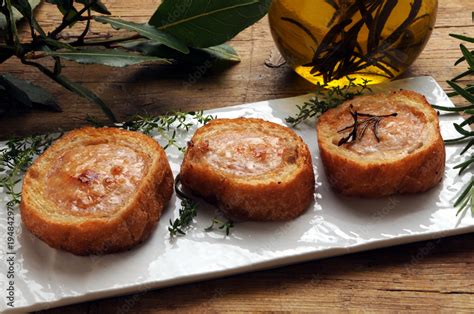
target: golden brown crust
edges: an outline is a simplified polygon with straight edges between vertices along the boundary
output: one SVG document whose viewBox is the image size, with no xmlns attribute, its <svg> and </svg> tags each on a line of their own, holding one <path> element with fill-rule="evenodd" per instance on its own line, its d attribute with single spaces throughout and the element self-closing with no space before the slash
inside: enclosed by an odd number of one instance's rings
<svg viewBox="0 0 474 314">
<path fill-rule="evenodd" d="M 338 147 L 331 139 L 338 130 L 334 130 L 334 119 L 340 119 L 341 111 L 348 107 L 352 101 L 348 101 L 337 108 L 329 111 L 321 116 L 317 124 L 318 140 L 321 157 L 329 183 L 337 191 L 345 195 L 365 197 L 381 197 L 399 193 L 416 193 L 423 192 L 433 187 L 440 182 L 444 174 L 445 162 L 445 149 L 443 140 L 440 133 L 438 116 L 423 96 L 411 91 L 402 90 L 385 95 L 380 94 L 360 97 L 355 100 L 363 108 L 365 104 L 373 103 L 381 99 L 387 101 L 388 110 L 391 110 L 388 103 L 395 102 L 409 105 L 424 119 L 423 133 L 417 136 L 423 140 L 423 144 L 414 150 L 402 155 L 391 155 L 368 158 L 347 152 L 344 147 Z"/>
<path fill-rule="evenodd" d="M 22 220 L 27 229 L 49 245 L 54 248 L 65 250 L 77 255 L 104 254 L 126 250 L 135 246 L 147 239 L 156 225 L 163 210 L 172 195 L 173 185 L 173 176 L 164 151 L 153 139 L 143 134 L 111 128 L 83 128 L 66 134 L 52 145 L 47 151 L 34 162 L 24 177 L 22 194 L 21 209 Z M 135 192 L 125 204 L 116 211 L 109 215 L 96 217 L 72 215 L 61 208 L 52 208 L 52 203 L 46 197 L 44 182 L 47 173 L 53 162 L 59 158 L 66 150 L 92 142 L 101 142 L 125 144 L 143 152 L 149 160 L 149 166 Z"/>
<path fill-rule="evenodd" d="M 184 158 L 181 168 L 181 179 L 184 186 L 193 192 L 216 204 L 225 213 L 232 218 L 242 220 L 269 221 L 280 221 L 292 219 L 302 214 L 308 207 L 314 199 L 315 180 L 313 170 L 311 156 L 307 146 L 300 137 L 288 128 L 259 119 L 252 119 L 241 118 L 237 119 L 220 119 L 214 120 L 198 130 L 193 137 Z M 215 149 L 208 141 L 222 136 L 226 132 L 237 135 L 243 132 L 249 132 L 253 134 L 267 134 L 281 138 L 286 148 L 282 157 L 285 161 L 282 165 L 259 174 L 243 174 L 238 175 L 224 171 L 206 159 L 206 153 Z"/>
</svg>

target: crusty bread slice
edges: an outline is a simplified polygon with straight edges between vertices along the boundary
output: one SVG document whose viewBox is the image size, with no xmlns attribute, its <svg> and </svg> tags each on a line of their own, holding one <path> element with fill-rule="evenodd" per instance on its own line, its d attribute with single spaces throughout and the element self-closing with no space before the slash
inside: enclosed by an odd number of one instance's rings
<svg viewBox="0 0 474 314">
<path fill-rule="evenodd" d="M 217 119 L 198 129 L 190 142 L 181 167 L 181 180 L 184 187 L 214 203 L 230 218 L 241 220 L 270 221 L 290 220 L 302 214 L 314 200 L 315 181 L 310 153 L 307 146 L 295 132 L 286 127 L 259 119 L 237 118 L 239 119 Z"/>
<path fill-rule="evenodd" d="M 65 250 L 78 255 L 103 254 L 129 249 L 148 238 L 160 217 L 172 194 L 173 186 L 173 176 L 164 151 L 156 141 L 149 137 L 140 133 L 110 128 L 84 128 L 67 133 L 58 140 L 39 157 L 28 170 L 23 181 L 21 212 L 23 222 L 27 229 L 53 248 Z"/>
<path fill-rule="evenodd" d="M 439 183 L 443 176 L 445 165 L 445 147 L 440 132 L 437 114 L 423 96 L 411 91 L 402 90 L 385 94 L 377 94 L 358 97 L 324 113 L 317 122 L 318 141 L 322 160 L 329 183 L 337 191 L 345 195 L 367 197 L 380 197 L 400 193 L 416 193 L 426 191 Z M 356 112 L 358 129 L 356 139 L 350 136 L 353 129 Z M 374 118 L 366 114 L 376 115 L 380 118 Z"/>
</svg>

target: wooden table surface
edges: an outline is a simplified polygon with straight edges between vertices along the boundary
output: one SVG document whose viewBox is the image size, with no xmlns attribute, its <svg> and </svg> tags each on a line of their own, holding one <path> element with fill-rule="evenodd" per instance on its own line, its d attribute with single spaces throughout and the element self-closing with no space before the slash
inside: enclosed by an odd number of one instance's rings
<svg viewBox="0 0 474 314">
<path fill-rule="evenodd" d="M 163 310 L 194 311 L 278 311 L 384 310 L 395 311 L 405 310 L 432 311 L 474 311 L 474 234 L 470 234 L 333 258 L 270 270 L 153 291 L 126 297 L 118 297 L 51 310 L 47 313 L 150 313 Z M 285 67 L 273 69 L 263 65 L 274 47 L 266 18 L 238 36 L 231 42 L 242 58 L 241 64 L 225 69 L 206 68 L 205 75 L 194 83 L 190 83 L 197 70 L 158 66 L 150 64 L 119 69 L 96 66 L 83 66 L 68 62 L 65 72 L 70 78 L 86 85 L 102 97 L 122 120 L 136 113 L 156 114 L 178 109 L 185 110 L 210 108 L 296 95 L 310 91 L 312 87 Z M 432 38 L 421 56 L 404 76 L 431 75 L 446 88 L 445 81 L 463 70 L 453 68 L 453 63 L 460 55 L 459 42 L 449 37 L 449 33 L 474 35 L 472 16 L 474 0 L 440 0 L 437 22 Z M 103 119 L 101 112 L 93 105 L 65 91 L 30 68 L 12 60 L 0 66 L 0 72 L 9 72 L 29 80 L 40 80 L 59 98 L 64 111 L 60 113 L 37 112 L 21 116 L 0 118 L 0 137 L 4 138 L 61 129 L 66 130 L 82 125 L 87 114 Z M 146 21 L 160 1 L 147 0 L 105 0 L 114 15 L 138 21 Z M 37 12 L 38 20 L 47 25 L 56 25 L 60 18 L 51 5 L 41 5 Z M 103 32 L 108 29 L 102 25 L 95 25 L 92 31 Z"/>
</svg>

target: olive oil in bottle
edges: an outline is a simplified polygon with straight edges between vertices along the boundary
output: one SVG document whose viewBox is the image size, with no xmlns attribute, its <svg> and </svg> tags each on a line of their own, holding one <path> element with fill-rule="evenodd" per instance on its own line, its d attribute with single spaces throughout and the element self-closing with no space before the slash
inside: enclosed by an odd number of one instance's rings
<svg viewBox="0 0 474 314">
<path fill-rule="evenodd" d="M 349 77 L 359 83 L 368 80 L 370 84 L 377 84 L 394 78 L 401 74 L 412 64 L 422 51 L 430 36 L 434 25 L 437 9 L 437 0 L 273 0 L 269 14 L 269 18 L 273 36 L 278 48 L 288 63 L 301 76 L 312 83 L 328 86 L 340 86 L 347 85 Z"/>
</svg>

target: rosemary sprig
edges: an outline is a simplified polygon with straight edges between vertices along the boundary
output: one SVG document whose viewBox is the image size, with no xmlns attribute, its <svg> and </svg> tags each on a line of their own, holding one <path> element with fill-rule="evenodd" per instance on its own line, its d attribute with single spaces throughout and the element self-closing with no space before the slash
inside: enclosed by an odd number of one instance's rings
<svg viewBox="0 0 474 314">
<path fill-rule="evenodd" d="M 310 118 L 319 116 L 323 113 L 330 109 L 338 106 L 347 100 L 353 99 L 355 97 L 363 94 L 367 91 L 371 91 L 370 87 L 368 86 L 369 80 L 365 80 L 360 84 L 355 82 L 356 79 L 347 77 L 349 84 L 343 87 L 333 87 L 326 90 L 319 86 L 318 86 L 315 97 L 304 103 L 302 106 L 298 105 L 297 107 L 299 111 L 295 116 L 290 116 L 285 119 L 291 126 L 295 127 L 304 121 Z"/>
<path fill-rule="evenodd" d="M 311 38 L 314 44 L 314 54 L 311 61 L 303 65 L 311 68 L 310 74 L 322 77 L 325 84 L 348 75 L 359 72 L 371 66 L 377 67 L 381 71 L 378 75 L 392 79 L 406 64 L 396 55 L 396 51 L 423 45 L 425 36 L 408 41 L 402 39 L 405 34 L 412 32 L 411 28 L 415 22 L 422 19 L 429 18 L 429 14 L 420 15 L 423 0 L 414 0 L 410 4 L 410 10 L 405 18 L 399 25 L 395 25 L 391 33 L 383 35 L 383 32 L 388 30 L 387 21 L 396 8 L 397 1 L 364 0 L 346 1 L 341 2 L 333 0 L 326 0 L 334 9 L 334 14 L 328 25 L 329 29 L 324 37 L 319 40 L 308 28 L 300 22 L 288 17 L 282 17 L 282 20 L 300 29 Z M 364 48 L 358 41 L 359 35 L 364 29 L 368 30 L 368 38 Z"/>
<path fill-rule="evenodd" d="M 465 160 L 454 167 L 454 169 L 459 169 L 459 175 L 462 175 L 474 165 L 474 153 L 471 151 L 474 146 L 474 131 L 464 128 L 474 125 L 474 85 L 468 84 L 464 87 L 454 82 L 459 79 L 473 74 L 474 66 L 474 51 L 469 51 L 464 45 L 460 45 L 460 47 L 463 57 L 456 61 L 455 65 L 466 62 L 468 69 L 462 74 L 447 82 L 454 91 L 447 95 L 451 97 L 460 96 L 466 100 L 470 105 L 454 108 L 438 106 L 433 106 L 435 109 L 448 112 L 457 112 L 466 116 L 466 120 L 460 124 L 453 124 L 454 128 L 461 136 L 457 138 L 445 140 L 446 145 L 461 143 L 466 143 L 460 154 L 462 156 L 468 152 L 472 153 Z M 470 207 L 472 216 L 474 217 L 474 178 L 473 176 L 460 193 L 453 206 L 457 209 L 457 215 L 465 211 Z M 466 36 L 452 34 L 449 36 L 468 42 L 474 42 L 474 39 Z"/>
<path fill-rule="evenodd" d="M 350 105 L 350 113 L 354 121 L 353 124 L 338 131 L 338 133 L 342 133 L 350 130 L 350 133 L 339 141 L 338 146 L 342 146 L 344 144 L 352 143 L 363 138 L 368 128 L 371 128 L 375 137 L 378 143 L 380 139 L 378 135 L 378 127 L 381 121 L 386 118 L 391 117 L 395 117 L 399 114 L 395 113 L 384 115 L 377 115 L 362 113 L 353 110 L 353 105 Z M 359 117 L 365 117 L 366 119 L 359 120 Z"/>
</svg>

